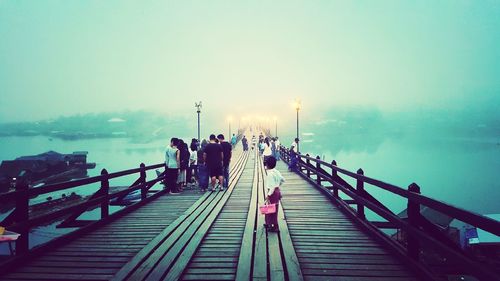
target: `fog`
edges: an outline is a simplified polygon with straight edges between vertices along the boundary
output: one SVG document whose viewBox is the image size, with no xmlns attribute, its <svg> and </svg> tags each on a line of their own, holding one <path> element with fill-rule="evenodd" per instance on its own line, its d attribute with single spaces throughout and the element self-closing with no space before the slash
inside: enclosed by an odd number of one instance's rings
<svg viewBox="0 0 500 281">
<path fill-rule="evenodd" d="M 474 122 L 474 126 L 499 120 L 498 107 L 500 103 L 500 32 L 500 1 L 490 1 L 270 1 L 0 1 L 0 123 L 45 120 L 81 114 L 133 110 L 145 110 L 164 115 L 195 120 L 194 102 L 203 101 L 202 115 L 213 129 L 226 127 L 225 118 L 230 115 L 236 118 L 247 115 L 278 116 L 279 127 L 293 127 L 294 109 L 289 105 L 296 97 L 302 100 L 302 117 L 309 123 L 332 119 L 333 109 L 350 109 L 360 107 L 385 114 L 432 115 L 434 120 L 456 116 L 475 116 L 486 110 L 488 121 Z"/>
</svg>

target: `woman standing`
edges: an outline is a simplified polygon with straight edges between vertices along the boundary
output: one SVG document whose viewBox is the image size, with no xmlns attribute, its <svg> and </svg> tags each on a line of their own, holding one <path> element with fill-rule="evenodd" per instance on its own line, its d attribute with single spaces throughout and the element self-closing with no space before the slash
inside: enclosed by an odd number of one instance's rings
<svg viewBox="0 0 500 281">
<path fill-rule="evenodd" d="M 190 152 L 189 165 L 188 170 L 187 168 L 186 178 L 188 185 L 192 186 L 196 182 L 197 178 L 196 176 L 197 174 L 197 156 L 198 144 L 196 140 L 197 139 L 192 139 L 189 152 Z M 193 181 L 193 177 L 195 178 Z"/>
<path fill-rule="evenodd" d="M 186 170 L 188 169 L 189 165 L 189 161 L 190 155 L 187 144 L 181 139 L 179 141 L 179 146 L 178 146 L 180 153 L 180 172 L 178 178 L 177 183 L 181 191 L 186 185 Z"/>
<path fill-rule="evenodd" d="M 268 214 L 265 216 L 266 226 L 269 231 L 274 232 L 278 232 L 279 230 L 277 216 L 278 218 L 279 202 L 281 198 L 281 194 L 280 187 L 285 181 L 283 177 L 279 171 L 275 169 L 276 165 L 276 160 L 274 157 L 270 156 L 267 161 L 267 168 L 266 185 L 268 189 L 266 200 L 271 204 L 276 204 L 276 212 L 272 214 Z"/>
<path fill-rule="evenodd" d="M 263 142 L 263 150 L 262 154 L 264 158 L 264 164 L 266 167 L 267 161 L 272 155 L 272 151 L 271 146 L 269 140 L 269 138 L 265 138 L 265 140 Z"/>
<path fill-rule="evenodd" d="M 166 181 L 167 190 L 172 194 L 178 193 L 176 182 L 178 177 L 178 173 L 180 165 L 180 153 L 177 147 L 179 143 L 178 139 L 174 137 L 171 140 L 170 146 L 167 147 L 165 155 L 166 177 L 165 181 Z"/>
</svg>

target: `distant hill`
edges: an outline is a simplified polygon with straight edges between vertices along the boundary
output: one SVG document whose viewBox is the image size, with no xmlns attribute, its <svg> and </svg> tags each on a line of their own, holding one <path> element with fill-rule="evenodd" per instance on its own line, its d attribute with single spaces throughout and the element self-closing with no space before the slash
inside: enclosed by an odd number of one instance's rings
<svg viewBox="0 0 500 281">
<path fill-rule="evenodd" d="M 69 116 L 62 116 L 55 119 L 32 122 L 0 123 L 0 136 L 30 136 L 39 135 L 70 140 L 75 139 L 104 138 L 130 138 L 142 142 L 146 142 L 150 140 L 167 137 L 181 133 L 185 131 L 187 120 L 177 117 L 169 117 L 159 114 L 146 111 L 124 111 L 120 112 L 94 113 Z"/>
</svg>

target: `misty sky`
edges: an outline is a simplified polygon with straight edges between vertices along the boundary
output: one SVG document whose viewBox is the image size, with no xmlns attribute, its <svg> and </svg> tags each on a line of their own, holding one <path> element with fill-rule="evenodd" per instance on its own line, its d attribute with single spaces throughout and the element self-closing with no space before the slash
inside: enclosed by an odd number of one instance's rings
<svg viewBox="0 0 500 281">
<path fill-rule="evenodd" d="M 373 106 L 386 111 L 402 111 L 412 108 L 462 108 L 469 104 L 500 105 L 500 0 L 403 1 L 89 1 L 0 1 L 0 122 L 32 120 L 79 113 L 133 109 L 151 109 L 180 114 L 194 112 L 194 102 L 202 99 L 205 111 L 236 115 L 256 107 L 258 112 L 276 112 L 280 115 L 289 110 L 291 101 L 296 97 L 302 98 L 304 111 L 313 112 L 312 108 L 349 105 Z"/>
</svg>

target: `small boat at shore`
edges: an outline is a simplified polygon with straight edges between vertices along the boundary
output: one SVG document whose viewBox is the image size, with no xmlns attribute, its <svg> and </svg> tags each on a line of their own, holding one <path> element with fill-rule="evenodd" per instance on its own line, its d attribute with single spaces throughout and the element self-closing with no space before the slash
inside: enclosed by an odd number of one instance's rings
<svg viewBox="0 0 500 281">
<path fill-rule="evenodd" d="M 36 155 L 19 157 L 13 160 L 4 160 L 0 165 L 0 192 L 5 192 L 10 190 L 16 182 L 22 181 L 27 183 L 31 186 L 61 182 L 79 178 L 87 177 L 87 169 L 94 169 L 97 163 L 87 163 L 87 151 L 77 151 L 70 154 L 64 154 L 53 151 L 49 151 L 44 153 Z"/>
</svg>

